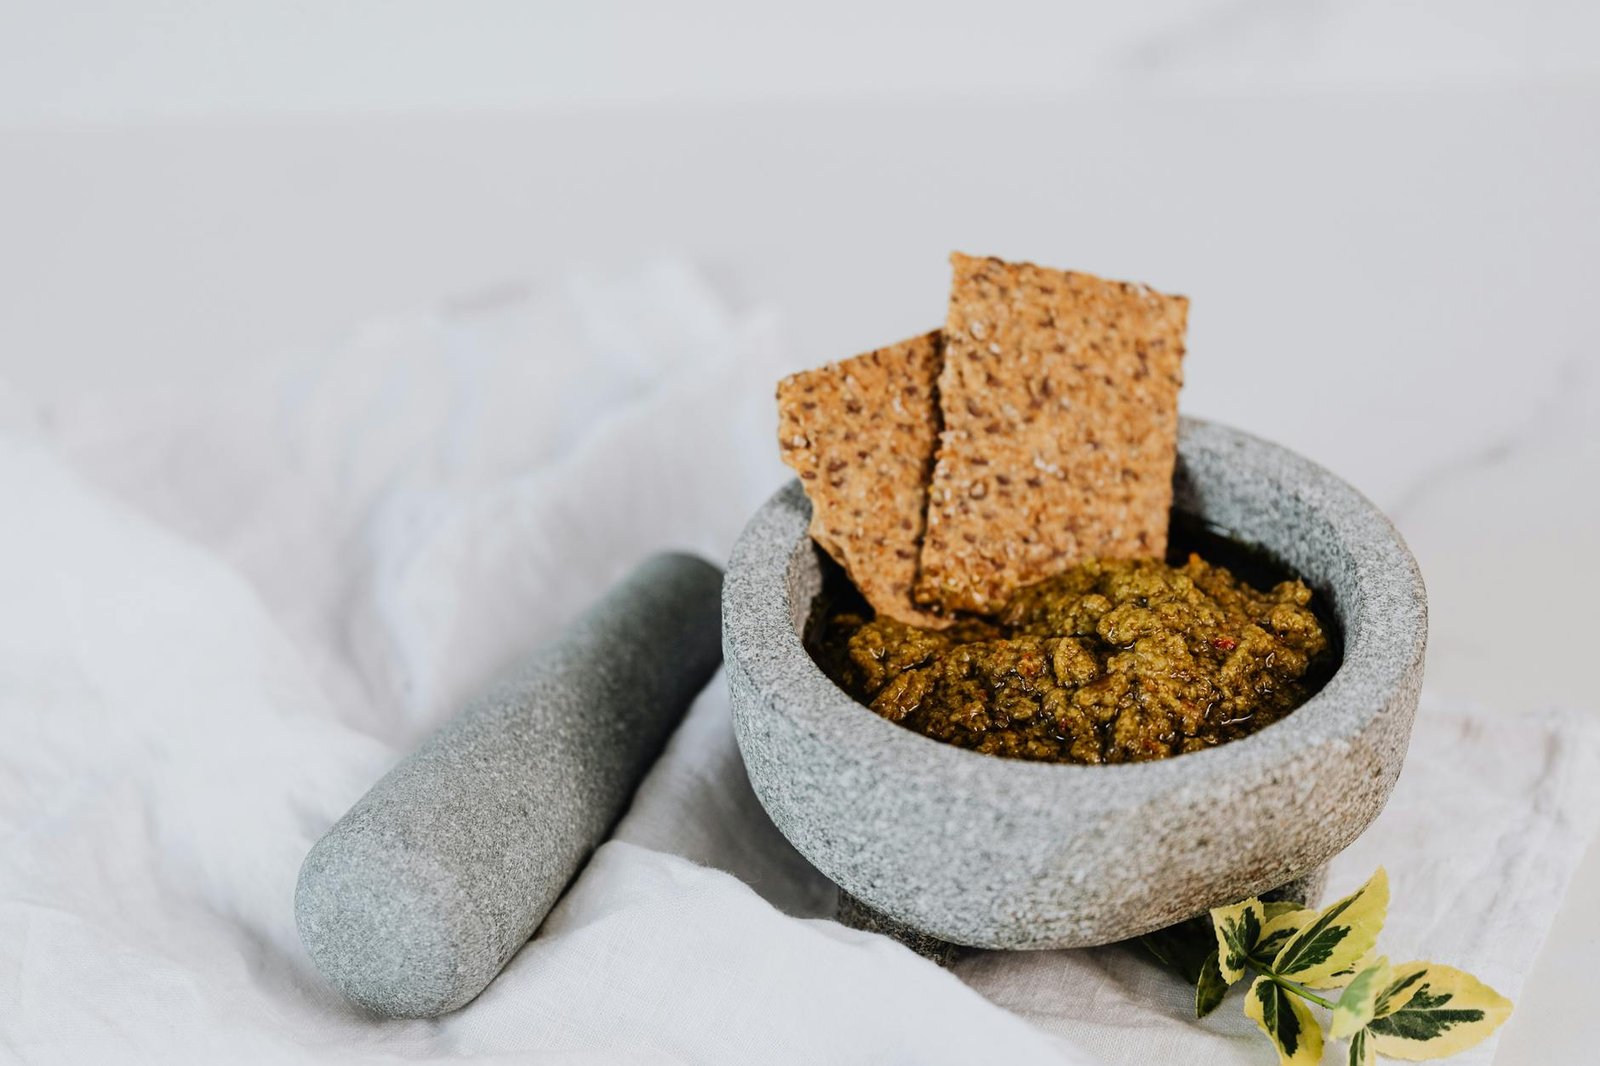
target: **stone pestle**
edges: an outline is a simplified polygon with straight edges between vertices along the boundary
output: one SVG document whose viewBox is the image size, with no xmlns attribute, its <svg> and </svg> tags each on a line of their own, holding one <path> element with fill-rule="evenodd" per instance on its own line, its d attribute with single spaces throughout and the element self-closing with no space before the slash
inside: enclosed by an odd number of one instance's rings
<svg viewBox="0 0 1600 1066">
<path fill-rule="evenodd" d="M 295 904 L 300 935 L 317 968 L 350 1000 L 386 1016 L 431 1017 L 456 1009 L 479 994 L 532 935 L 572 878 L 617 821 L 637 785 L 719 663 L 721 571 L 695 556 L 662 553 L 645 561 L 578 619 L 561 639 L 539 652 L 473 703 L 381 779 L 310 851 L 300 871 Z"/>
</svg>

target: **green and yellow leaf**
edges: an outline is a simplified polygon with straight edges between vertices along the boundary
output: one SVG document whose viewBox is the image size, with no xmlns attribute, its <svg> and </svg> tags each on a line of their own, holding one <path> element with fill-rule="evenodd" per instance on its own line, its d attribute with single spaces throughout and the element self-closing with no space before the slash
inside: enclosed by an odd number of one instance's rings
<svg viewBox="0 0 1600 1066">
<path fill-rule="evenodd" d="M 1385 1017 L 1403 1007 L 1416 993 L 1426 974 L 1425 964 L 1411 963 L 1391 970 L 1390 980 L 1377 999 L 1374 1017 L 1379 1018 Z"/>
<path fill-rule="evenodd" d="M 1204 1018 L 1216 1009 L 1224 999 L 1230 986 L 1222 977 L 1218 964 L 1218 952 L 1213 950 L 1203 962 L 1196 983 L 1195 1009 L 1197 1018 Z"/>
<path fill-rule="evenodd" d="M 1272 967 L 1278 974 L 1310 987 L 1321 988 L 1344 983 L 1345 979 L 1355 974 L 1373 948 L 1385 918 L 1389 894 L 1386 872 L 1380 867 L 1370 880 L 1358 890 L 1317 913 L 1314 919 L 1291 935 L 1274 959 Z"/>
<path fill-rule="evenodd" d="M 1219 975 L 1229 986 L 1244 976 L 1246 964 L 1259 941 L 1264 923 L 1262 906 L 1259 900 L 1252 898 L 1230 906 L 1212 909 L 1211 915 L 1217 938 Z"/>
<path fill-rule="evenodd" d="M 1375 1018 L 1378 997 L 1390 984 L 1390 969 L 1387 959 L 1380 958 L 1376 963 L 1360 971 L 1343 991 L 1332 1012 L 1329 1035 L 1336 1039 L 1350 1038 L 1359 1033 Z"/>
<path fill-rule="evenodd" d="M 1493 1033 L 1512 1012 L 1512 1003 L 1471 975 L 1447 966 L 1415 961 L 1395 968 L 1385 994 L 1380 994 L 1376 1007 L 1377 1017 L 1367 1026 L 1368 1040 L 1379 1054 L 1394 1058 L 1418 1060 L 1448 1056 L 1473 1047 Z"/>
<path fill-rule="evenodd" d="M 1244 1013 L 1255 1022 L 1274 1044 L 1280 1056 L 1280 1066 L 1314 1066 L 1321 1061 L 1323 1046 L 1322 1032 L 1308 1005 L 1266 977 L 1258 977 L 1248 989 Z"/>
<path fill-rule="evenodd" d="M 1291 936 L 1303 928 L 1318 916 L 1315 910 L 1302 908 L 1294 904 L 1266 903 L 1265 920 L 1258 943 L 1252 952 L 1254 958 L 1265 964 L 1269 965 Z"/>
<path fill-rule="evenodd" d="M 1371 1042 L 1368 1030 L 1362 1029 L 1351 1037 L 1348 1047 L 1348 1066 L 1376 1066 L 1376 1051 Z"/>
</svg>

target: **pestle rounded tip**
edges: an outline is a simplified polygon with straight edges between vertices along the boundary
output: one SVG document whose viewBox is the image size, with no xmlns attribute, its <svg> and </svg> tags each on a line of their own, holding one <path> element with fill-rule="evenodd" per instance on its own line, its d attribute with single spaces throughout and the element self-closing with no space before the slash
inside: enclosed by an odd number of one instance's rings
<svg viewBox="0 0 1600 1066">
<path fill-rule="evenodd" d="M 470 960 L 493 957 L 488 937 L 476 913 L 461 897 L 453 878 L 424 853 L 401 851 L 369 839 L 360 825 L 350 825 L 324 838 L 309 852 L 299 875 L 295 900 L 296 920 L 302 940 L 318 969 L 349 999 L 374 1012 L 393 1017 L 431 1017 L 452 1010 L 470 1000 L 492 975 L 476 974 Z"/>
</svg>

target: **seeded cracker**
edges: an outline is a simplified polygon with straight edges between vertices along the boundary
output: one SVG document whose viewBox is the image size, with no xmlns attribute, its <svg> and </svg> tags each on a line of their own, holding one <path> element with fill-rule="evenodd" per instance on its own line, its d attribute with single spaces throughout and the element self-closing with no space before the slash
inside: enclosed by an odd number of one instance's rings
<svg viewBox="0 0 1600 1066">
<path fill-rule="evenodd" d="M 814 510 L 810 530 L 813 539 L 847 570 L 853 582 L 878 613 L 913 624 L 940 628 L 948 622 L 915 606 L 910 593 L 916 576 L 928 479 L 939 422 L 934 389 L 940 366 L 940 336 L 937 331 L 782 380 L 778 387 L 780 453 L 784 462 L 798 473 Z"/>
<path fill-rule="evenodd" d="M 915 600 L 944 611 L 993 612 L 1014 589 L 1091 559 L 1158 557 L 1165 553 L 1187 307 L 1187 298 L 1161 295 L 1143 285 L 958 254 L 951 255 L 954 273 L 938 392 L 944 425 L 931 482 Z"/>
</svg>

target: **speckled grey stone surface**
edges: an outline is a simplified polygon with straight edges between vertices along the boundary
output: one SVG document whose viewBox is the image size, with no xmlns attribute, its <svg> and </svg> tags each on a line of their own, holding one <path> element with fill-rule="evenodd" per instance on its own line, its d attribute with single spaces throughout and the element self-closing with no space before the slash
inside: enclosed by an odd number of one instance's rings
<svg viewBox="0 0 1600 1066">
<path fill-rule="evenodd" d="M 847 927 L 886 936 L 943 967 L 950 967 L 966 949 L 961 946 L 920 931 L 873 908 L 841 890 L 836 909 L 836 920 Z M 1261 898 L 1272 901 L 1288 901 L 1307 907 L 1316 907 L 1324 892 L 1328 874 L 1327 864 L 1295 880 L 1261 894 Z"/>
<path fill-rule="evenodd" d="M 1107 766 L 1044 764 L 1000 759 L 945 745 L 887 722 L 852 700 L 825 677 L 803 648 L 799 634 L 822 578 L 817 554 L 806 533 L 810 507 L 796 481 L 779 492 L 756 514 L 734 549 L 724 587 L 723 643 L 737 736 L 756 793 L 775 823 L 804 856 L 857 900 L 914 930 L 959 944 L 999 948 L 1047 948 L 1095 945 L 1132 937 L 1303 877 L 1348 845 L 1379 814 L 1405 757 L 1422 676 L 1426 629 L 1425 592 L 1414 560 L 1392 525 L 1358 491 L 1290 451 L 1222 426 L 1186 419 L 1181 427 L 1175 505 L 1272 552 L 1326 595 L 1346 641 L 1342 665 L 1324 689 L 1286 719 L 1238 741 L 1164 761 Z"/>
<path fill-rule="evenodd" d="M 514 671 L 386 775 L 312 848 L 300 872 L 295 910 L 301 937 L 317 967 L 347 998 L 382 1014 L 413 1017 L 437 1015 L 459 1007 L 477 995 L 527 941 L 577 870 L 619 817 L 635 787 L 717 665 L 720 571 L 700 558 L 661 554 L 646 561 L 574 623 L 563 638 Z"/>
</svg>

